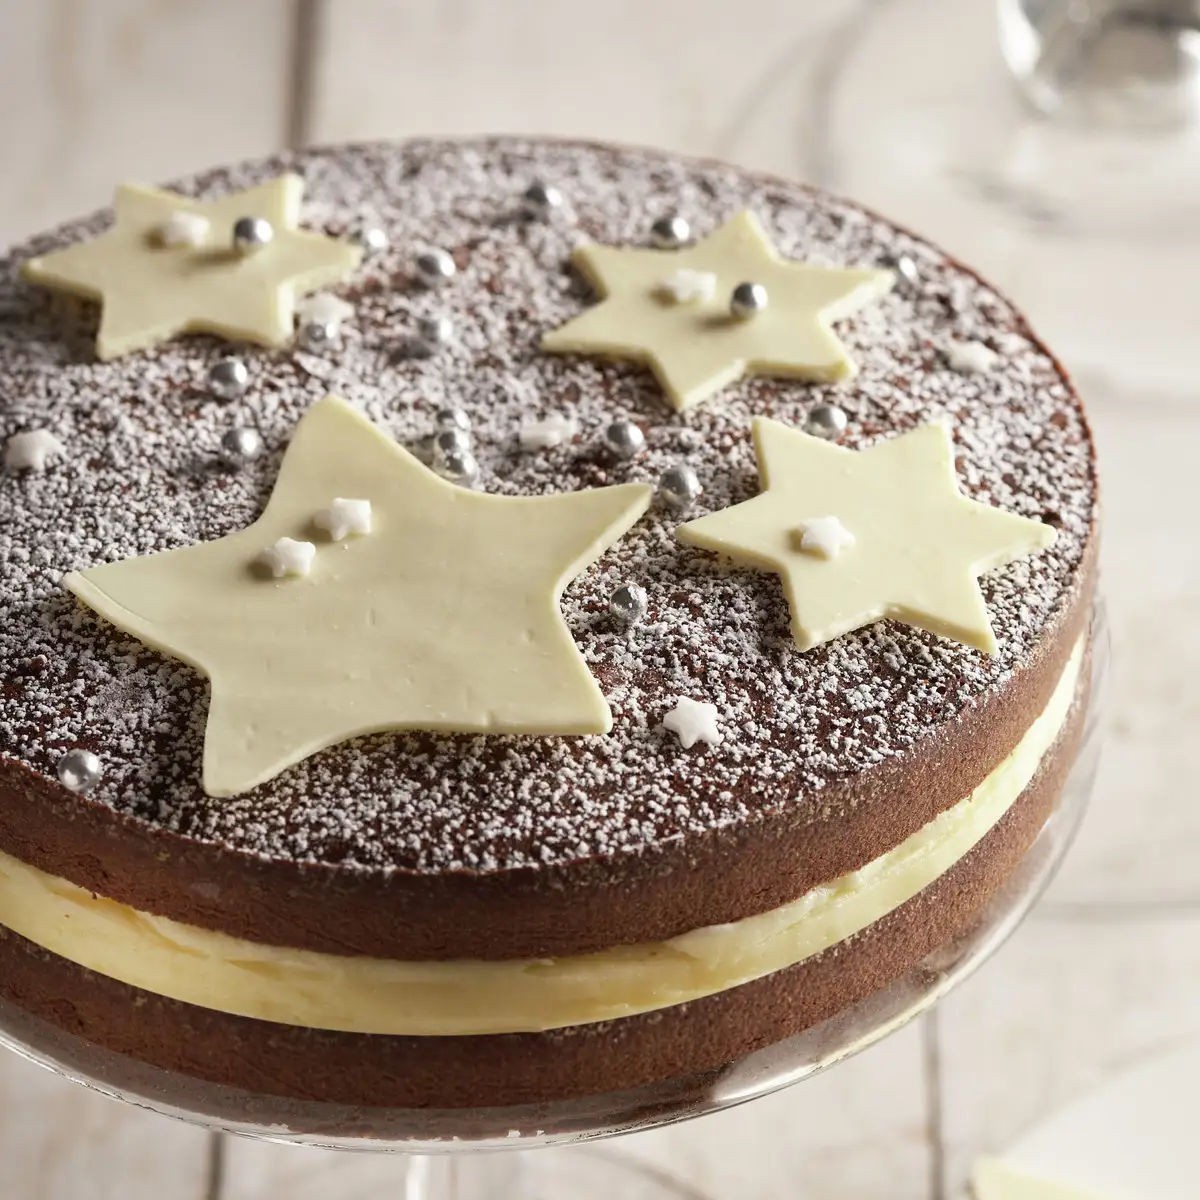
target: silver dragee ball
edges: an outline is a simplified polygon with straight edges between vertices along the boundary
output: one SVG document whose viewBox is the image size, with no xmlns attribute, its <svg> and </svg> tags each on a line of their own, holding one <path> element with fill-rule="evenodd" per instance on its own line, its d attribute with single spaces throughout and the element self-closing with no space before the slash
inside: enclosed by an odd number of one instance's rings
<svg viewBox="0 0 1200 1200">
<path fill-rule="evenodd" d="M 655 220 L 651 228 L 651 243 L 659 249 L 677 249 L 691 240 L 690 226 L 687 220 L 675 213 Z"/>
<path fill-rule="evenodd" d="M 730 301 L 730 312 L 736 318 L 743 320 L 751 318 L 767 308 L 769 301 L 767 289 L 761 284 L 753 282 L 741 282 L 733 290 Z"/>
<path fill-rule="evenodd" d="M 602 436 L 605 447 L 614 455 L 620 458 L 633 458 L 645 449 L 645 436 L 640 427 L 630 420 L 619 420 L 609 424 L 604 430 Z"/>
<path fill-rule="evenodd" d="M 340 339 L 339 328 L 335 322 L 307 321 L 301 325 L 299 332 L 299 341 L 302 348 L 308 352 L 319 353 L 326 351 L 337 345 Z"/>
<path fill-rule="evenodd" d="M 535 219 L 546 219 L 563 207 L 563 196 L 557 188 L 535 181 L 528 186 L 522 196 L 522 211 L 529 217 Z"/>
<path fill-rule="evenodd" d="M 85 793 L 95 786 L 102 774 L 103 769 L 100 759 L 93 752 L 80 748 L 74 748 L 62 755 L 57 764 L 57 772 L 60 782 L 74 792 Z"/>
<path fill-rule="evenodd" d="M 919 285 L 920 279 L 919 271 L 916 262 L 909 254 L 887 256 L 884 260 L 884 265 L 894 271 L 898 277 L 901 284 L 907 288 L 914 289 Z"/>
<path fill-rule="evenodd" d="M 460 428 L 453 427 L 440 430 L 434 437 L 432 445 L 435 459 L 439 461 L 443 461 L 456 456 L 471 455 L 471 438 L 468 431 Z"/>
<path fill-rule="evenodd" d="M 388 234 L 382 227 L 361 219 L 352 228 L 350 232 L 350 240 L 361 247 L 366 255 L 371 255 L 379 253 L 386 249 L 389 243 Z"/>
<path fill-rule="evenodd" d="M 219 360 L 210 367 L 207 377 L 207 390 L 218 399 L 230 401 L 236 398 L 247 388 L 249 381 L 249 371 L 244 361 L 237 357 L 229 356 Z"/>
<path fill-rule="evenodd" d="M 425 354 L 432 354 L 451 343 L 454 336 L 454 326 L 447 316 L 424 317 L 419 321 L 417 329 L 417 340 L 420 350 Z"/>
<path fill-rule="evenodd" d="M 608 606 L 610 614 L 617 620 L 627 624 L 633 624 L 644 618 L 648 609 L 648 594 L 644 587 L 634 584 L 626 584 L 617 588 L 611 595 Z"/>
<path fill-rule="evenodd" d="M 809 414 L 805 424 L 805 431 L 811 435 L 826 440 L 836 440 L 842 436 L 847 426 L 847 416 L 843 409 L 834 404 L 822 403 L 813 408 Z"/>
<path fill-rule="evenodd" d="M 233 225 L 232 236 L 233 247 L 238 253 L 247 254 L 256 252 L 267 246 L 274 238 L 274 228 L 265 218 L 248 216 L 237 219 Z"/>
<path fill-rule="evenodd" d="M 700 480 L 695 470 L 687 463 L 677 463 L 667 469 L 659 479 L 659 490 L 663 498 L 671 507 L 684 509 L 700 496 L 703 490 Z"/>
<path fill-rule="evenodd" d="M 466 487 L 473 487 L 479 477 L 479 465 L 471 453 L 467 451 L 435 457 L 433 468 L 438 475 L 449 482 Z"/>
<path fill-rule="evenodd" d="M 262 438 L 256 430 L 244 427 L 234 427 L 224 433 L 220 441 L 221 455 L 225 462 L 232 467 L 241 467 L 256 459 L 261 455 L 263 448 Z"/>
<path fill-rule="evenodd" d="M 429 287 L 434 287 L 444 283 L 454 277 L 458 268 L 453 258 L 447 251 L 439 249 L 420 254 L 416 260 L 416 271 L 422 282 Z"/>
<path fill-rule="evenodd" d="M 466 412 L 459 408 L 448 408 L 437 409 L 434 419 L 437 430 L 460 430 L 464 432 L 470 432 L 470 420 Z"/>
</svg>

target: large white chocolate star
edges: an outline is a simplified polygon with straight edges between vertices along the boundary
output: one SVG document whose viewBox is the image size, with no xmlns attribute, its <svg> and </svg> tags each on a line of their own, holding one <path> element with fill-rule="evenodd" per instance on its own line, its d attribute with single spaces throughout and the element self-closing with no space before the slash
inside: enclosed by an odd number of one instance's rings
<svg viewBox="0 0 1200 1200">
<path fill-rule="evenodd" d="M 23 275 L 30 281 L 100 302 L 102 310 L 96 345 L 97 357 L 106 360 L 157 344 L 184 332 L 205 332 L 277 347 L 293 337 L 296 298 L 342 279 L 360 262 L 362 251 L 357 246 L 297 228 L 304 181 L 288 173 L 263 185 L 206 202 L 151 188 L 122 184 L 115 193 L 113 225 L 99 237 L 23 263 Z M 263 217 L 275 231 L 270 241 L 252 253 L 240 254 L 233 249 L 232 227 L 241 217 Z M 189 237 L 177 237 L 182 213 L 205 219 L 188 223 Z"/>
<path fill-rule="evenodd" d="M 675 409 L 682 411 L 707 399 L 747 372 L 828 382 L 849 377 L 857 370 L 830 325 L 890 290 L 895 278 L 889 270 L 821 268 L 780 258 L 753 212 L 743 211 L 697 244 L 677 251 L 586 244 L 575 251 L 572 259 L 603 299 L 559 329 L 543 335 L 542 348 L 556 352 L 600 353 L 647 363 L 654 370 Z M 732 291 L 745 281 L 764 285 L 769 296 L 766 308 L 747 319 L 736 319 L 729 310 Z M 712 276 L 714 285 L 680 291 L 680 281 Z"/>
<path fill-rule="evenodd" d="M 995 654 L 997 646 L 977 579 L 979 575 L 1053 543 L 1056 531 L 1047 525 L 973 501 L 958 491 L 950 433 L 940 424 L 926 425 L 856 453 L 766 418 L 755 418 L 753 429 L 763 492 L 755 498 L 685 524 L 676 531 L 680 541 L 723 553 L 738 561 L 780 574 L 791 609 L 794 640 L 802 651 L 880 619 L 892 618 Z M 811 523 L 813 513 L 827 514 L 854 535 L 832 558 L 809 553 L 795 536 L 798 524 Z"/>
<path fill-rule="evenodd" d="M 512 498 L 480 494 L 446 483 L 342 401 L 331 396 L 314 405 L 298 425 L 266 509 L 252 526 L 216 541 L 105 565 L 67 576 L 66 586 L 106 619 L 149 645 L 195 666 L 210 678 L 211 694 L 204 758 L 204 787 L 217 797 L 242 793 L 322 748 L 357 735 L 391 729 L 537 734 L 601 733 L 611 728 L 611 713 L 557 606 L 564 587 L 618 539 L 649 506 L 652 489 L 632 484 L 536 498 Z M 339 542 L 319 541 L 308 575 L 275 580 L 257 559 L 281 538 L 308 539 L 315 515 L 346 492 L 371 502 L 371 535 Z"/>
</svg>

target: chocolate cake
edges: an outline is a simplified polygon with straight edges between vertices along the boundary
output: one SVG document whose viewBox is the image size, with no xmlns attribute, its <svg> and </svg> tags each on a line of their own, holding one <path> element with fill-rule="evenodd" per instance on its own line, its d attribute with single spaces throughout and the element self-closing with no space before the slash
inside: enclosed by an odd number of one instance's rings
<svg viewBox="0 0 1200 1200">
<path fill-rule="evenodd" d="M 299 222 L 324 264 L 280 286 L 289 327 L 293 294 L 327 287 L 349 307 L 310 301 L 298 339 L 269 322 L 243 347 L 214 334 L 252 328 L 222 313 L 161 321 L 141 340 L 110 295 L 97 348 L 97 304 L 58 294 L 104 290 L 56 275 L 54 254 L 96 240 L 114 220 L 107 211 L 35 238 L 0 261 L 0 562 L 0 997 L 84 1039 L 181 1074 L 266 1095 L 367 1106 L 444 1108 L 520 1104 L 610 1092 L 714 1068 L 828 1018 L 897 977 L 967 927 L 1018 864 L 1056 803 L 1080 733 L 1095 563 L 1096 486 L 1090 433 L 1071 382 L 1011 303 L 936 247 L 845 200 L 725 165 L 593 144 L 502 139 L 318 149 L 205 173 L 172 188 L 236 214 L 239 194 L 293 174 L 304 180 Z M 283 629 L 266 660 L 299 664 L 270 699 L 205 746 L 210 674 L 222 706 L 235 687 L 135 610 L 149 585 L 127 565 L 259 529 L 298 487 L 300 457 L 352 490 L 395 469 L 420 499 L 337 536 L 332 505 L 296 545 L 315 546 L 304 563 L 267 555 L 238 586 L 290 599 L 343 569 L 357 551 L 443 510 L 468 527 L 487 518 L 531 556 L 550 538 L 536 522 L 565 503 L 611 506 L 562 578 L 559 664 L 578 666 L 567 703 L 505 682 L 474 717 L 362 719 L 363 736 L 336 734 L 225 787 L 221 747 L 259 738 L 306 687 L 329 696 L 348 679 L 304 675 L 325 648 L 389 617 L 391 577 L 299 638 Z M 901 599 L 801 646 L 801 609 L 818 604 L 827 568 L 872 548 L 865 529 L 796 510 L 794 579 L 707 541 L 706 522 L 790 482 L 764 466 L 769 440 L 837 473 L 920 432 L 946 463 L 937 484 L 978 524 L 997 512 L 1032 541 L 971 556 L 987 616 L 976 643 Z M 714 337 L 772 328 L 794 261 L 828 270 L 801 282 L 857 288 L 855 304 L 813 308 L 829 360 L 745 354 L 707 388 L 684 386 L 654 346 L 611 346 L 579 320 L 621 295 L 586 246 L 653 249 L 670 306 L 712 302 L 713 280 L 669 276 L 669 256 L 713 243 L 747 213 L 780 258 L 766 296 L 711 322 Z M 364 651 L 371 686 L 424 692 L 480 671 L 558 635 L 545 609 L 524 634 L 460 615 L 452 595 L 439 637 Z M 459 579 L 463 612 L 505 609 L 484 539 L 464 553 L 449 532 L 439 568 Z M 257 654 L 249 589 L 203 606 L 205 634 Z M 286 239 L 239 247 L 231 252 L 258 287 Z M 950 542 L 932 515 L 898 540 L 936 558 Z M 921 489 L 892 482 L 876 504 L 903 509 Z M 161 236 L 192 237 L 185 220 Z"/>
</svg>

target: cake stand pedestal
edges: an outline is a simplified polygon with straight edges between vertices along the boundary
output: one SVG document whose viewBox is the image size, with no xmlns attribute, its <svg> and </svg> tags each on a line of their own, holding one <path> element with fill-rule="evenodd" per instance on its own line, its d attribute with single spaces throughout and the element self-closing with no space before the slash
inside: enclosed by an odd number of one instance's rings
<svg viewBox="0 0 1200 1200">
<path fill-rule="evenodd" d="M 970 927 L 891 984 L 816 1027 L 719 1069 L 613 1095 L 497 1109 L 457 1110 L 366 1109 L 251 1094 L 175 1074 L 85 1042 L 0 1000 L 0 1044 L 81 1084 L 163 1114 L 242 1136 L 336 1149 L 397 1153 L 394 1176 L 358 1191 L 350 1178 L 337 1200 L 665 1200 L 698 1200 L 701 1193 L 615 1151 L 583 1143 L 682 1121 L 763 1097 L 844 1061 L 924 1013 L 993 954 L 1021 922 L 1055 873 L 1086 810 L 1099 760 L 1100 697 L 1108 667 L 1107 628 L 1099 607 L 1093 629 L 1092 674 L 1084 736 L 1058 805 L 1016 871 Z M 528 1151 L 559 1146 L 553 1154 L 474 1153 L 480 1151 Z"/>
</svg>

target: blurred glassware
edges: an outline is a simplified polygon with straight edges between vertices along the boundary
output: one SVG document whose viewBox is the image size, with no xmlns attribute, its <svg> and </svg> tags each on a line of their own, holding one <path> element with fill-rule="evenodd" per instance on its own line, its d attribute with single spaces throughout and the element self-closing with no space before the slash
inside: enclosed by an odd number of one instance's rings
<svg viewBox="0 0 1200 1200">
<path fill-rule="evenodd" d="M 1045 115 L 1136 131 L 1173 130 L 1200 119 L 1200 0 L 998 0 L 1000 43 L 1005 60 L 1033 106 Z"/>
<path fill-rule="evenodd" d="M 1200 9 L 1197 0 L 998 0 L 997 6 L 960 0 L 861 0 L 822 47 L 823 62 L 802 102 L 806 115 L 796 173 L 855 198 L 926 235 L 1015 297 L 1067 364 L 1090 380 L 1119 381 L 1156 395 L 1173 396 L 1193 373 L 1194 322 L 1186 260 L 1200 244 L 1200 19 L 1181 27 L 1179 15 Z M 1135 67 L 1160 82 L 1133 85 Z M 1073 7 L 1073 31 L 1055 23 Z M 1123 76 L 1110 67 L 1118 59 L 1128 64 Z"/>
</svg>

